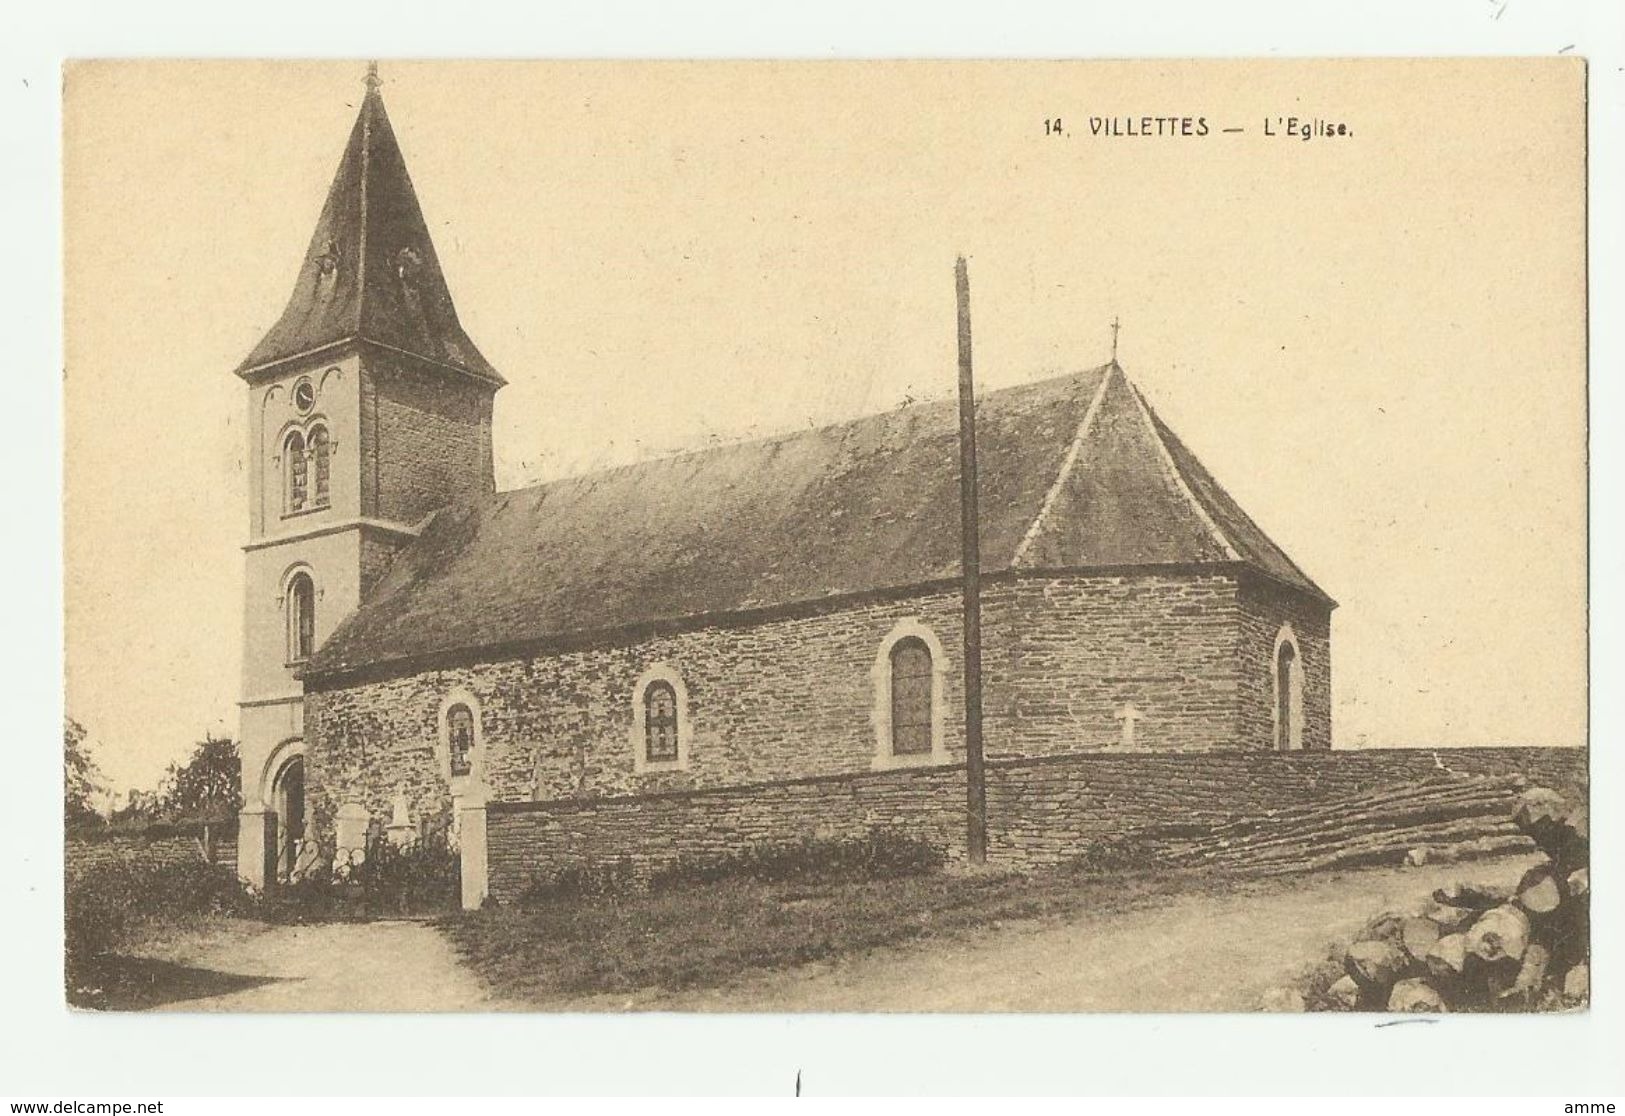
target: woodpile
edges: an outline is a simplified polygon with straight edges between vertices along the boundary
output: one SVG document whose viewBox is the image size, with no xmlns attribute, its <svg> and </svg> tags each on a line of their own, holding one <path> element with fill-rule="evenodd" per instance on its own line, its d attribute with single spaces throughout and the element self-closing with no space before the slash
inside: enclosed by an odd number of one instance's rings
<svg viewBox="0 0 1625 1116">
<path fill-rule="evenodd" d="M 1528 784 L 1519 776 L 1473 777 L 1442 775 L 1436 778 L 1384 789 L 1333 804 L 1283 808 L 1264 817 L 1232 821 L 1193 836 L 1161 838 L 1159 852 L 1164 861 L 1187 867 L 1239 868 L 1265 875 L 1377 865 L 1419 864 L 1534 851 L 1538 837 L 1508 816 Z"/>
<path fill-rule="evenodd" d="M 1342 976 L 1305 995 L 1309 1007 L 1331 1010 L 1430 1012 L 1546 1009 L 1582 1005 L 1589 995 L 1589 837 L 1584 806 L 1573 806 L 1548 788 L 1533 788 L 1520 795 L 1510 823 L 1545 855 L 1545 861 L 1528 870 L 1513 889 L 1461 883 L 1438 889 L 1424 908 L 1408 916 L 1389 914 L 1374 920 L 1342 956 Z"/>
</svg>

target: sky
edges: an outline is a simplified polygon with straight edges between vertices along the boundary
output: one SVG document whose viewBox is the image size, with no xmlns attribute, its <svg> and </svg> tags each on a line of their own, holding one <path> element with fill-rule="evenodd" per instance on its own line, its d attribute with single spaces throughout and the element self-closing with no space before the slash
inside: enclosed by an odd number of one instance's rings
<svg viewBox="0 0 1625 1116">
<path fill-rule="evenodd" d="M 955 390 L 953 256 L 970 258 L 979 389 L 986 390 L 1105 362 L 1120 319 L 1119 360 L 1159 413 L 1258 522 L 1333 598 L 1333 729 L 1337 746 L 1582 743 L 1586 734 L 1583 71 L 1574 59 L 1505 61 L 722 64 L 385 63 L 383 93 L 466 330 L 510 383 L 496 398 L 497 485 L 504 488 L 705 444 L 828 422 Z M 248 497 L 243 456 L 246 387 L 230 373 L 283 308 L 362 94 L 362 63 L 119 62 L 72 65 L 65 80 L 65 569 L 68 714 L 86 725 L 114 788 L 148 787 L 206 731 L 235 732 Z M 1089 119 L 1189 118 L 1207 120 L 1206 136 L 1093 135 Z M 1294 115 L 1344 124 L 1349 135 L 1301 139 L 1263 133 Z"/>
</svg>

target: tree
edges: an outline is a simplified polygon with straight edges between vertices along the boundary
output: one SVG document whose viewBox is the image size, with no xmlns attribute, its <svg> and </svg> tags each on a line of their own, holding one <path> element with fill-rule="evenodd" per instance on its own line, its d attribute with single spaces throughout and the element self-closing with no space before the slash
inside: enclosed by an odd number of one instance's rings
<svg viewBox="0 0 1625 1116">
<path fill-rule="evenodd" d="M 70 828 L 101 824 L 102 819 L 94 805 L 94 799 L 104 792 L 103 775 L 89 750 L 87 729 L 72 718 L 66 718 L 64 734 L 64 757 L 65 761 L 64 792 L 65 824 Z"/>
<path fill-rule="evenodd" d="M 240 761 L 236 742 L 228 737 L 216 737 L 210 732 L 195 748 L 185 765 L 171 764 L 159 789 L 159 813 L 176 820 L 222 821 L 234 817 L 242 805 Z"/>
<path fill-rule="evenodd" d="M 159 797 L 157 792 L 132 787 L 125 796 L 122 804 L 111 811 L 109 822 L 115 826 L 128 827 L 142 827 L 156 820 L 159 809 Z"/>
</svg>

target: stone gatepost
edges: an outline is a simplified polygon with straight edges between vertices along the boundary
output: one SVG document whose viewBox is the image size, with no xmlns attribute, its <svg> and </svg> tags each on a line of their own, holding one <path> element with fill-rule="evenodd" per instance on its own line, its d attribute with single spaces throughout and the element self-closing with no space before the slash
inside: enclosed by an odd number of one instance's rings
<svg viewBox="0 0 1625 1116">
<path fill-rule="evenodd" d="M 258 804 L 242 808 L 239 815 L 237 873 L 240 878 L 257 890 L 263 891 L 269 883 L 274 884 L 276 873 L 275 859 L 277 855 L 277 818 L 275 813 Z"/>
<path fill-rule="evenodd" d="M 486 799 L 487 795 L 484 787 L 474 787 L 464 794 L 458 803 L 459 855 L 461 882 L 461 905 L 464 910 L 480 909 L 489 894 Z"/>
</svg>

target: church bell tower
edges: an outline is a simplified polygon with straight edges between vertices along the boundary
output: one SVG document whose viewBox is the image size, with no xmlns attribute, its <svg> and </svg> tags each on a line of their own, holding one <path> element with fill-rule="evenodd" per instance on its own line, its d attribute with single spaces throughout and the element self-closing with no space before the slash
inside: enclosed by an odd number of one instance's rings
<svg viewBox="0 0 1625 1116">
<path fill-rule="evenodd" d="M 460 322 L 384 104 L 375 68 L 369 67 L 364 97 L 285 311 L 235 372 L 247 386 L 249 509 L 240 744 L 244 804 L 239 835 L 239 875 L 257 886 L 274 885 L 295 867 L 305 827 L 302 664 L 369 592 L 435 509 L 494 487 L 491 439 L 493 395 L 505 382 L 469 339 Z"/>
</svg>

